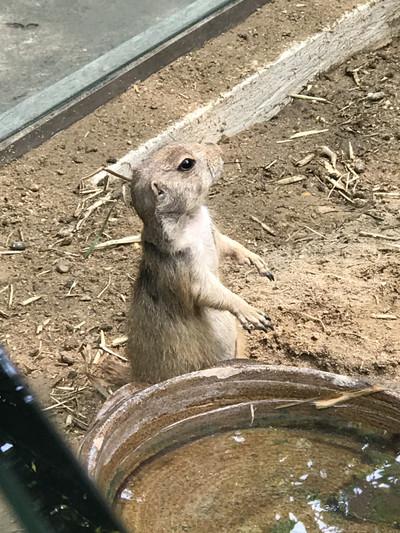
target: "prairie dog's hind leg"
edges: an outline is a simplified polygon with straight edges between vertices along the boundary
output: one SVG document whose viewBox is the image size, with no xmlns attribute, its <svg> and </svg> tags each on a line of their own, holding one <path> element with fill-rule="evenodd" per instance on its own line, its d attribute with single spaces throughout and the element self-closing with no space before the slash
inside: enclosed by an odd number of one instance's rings
<svg viewBox="0 0 400 533">
<path fill-rule="evenodd" d="M 236 241 L 221 233 L 214 227 L 214 232 L 216 244 L 220 257 L 230 257 L 236 260 L 240 264 L 246 264 L 255 266 L 261 276 L 265 276 L 272 281 L 274 280 L 273 273 L 269 271 L 267 266 L 263 259 L 258 255 L 252 252 Z"/>
</svg>

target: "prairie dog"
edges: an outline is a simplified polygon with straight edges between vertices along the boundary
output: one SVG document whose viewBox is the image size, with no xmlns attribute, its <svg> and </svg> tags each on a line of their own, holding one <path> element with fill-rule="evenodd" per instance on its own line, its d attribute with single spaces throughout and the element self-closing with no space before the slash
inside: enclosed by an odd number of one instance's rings
<svg viewBox="0 0 400 533">
<path fill-rule="evenodd" d="M 260 273 L 272 279 L 263 260 L 235 241 L 221 234 L 215 227 L 205 204 L 209 188 L 222 175 L 223 164 L 220 147 L 212 144 L 172 144 L 152 154 L 138 167 L 133 169 L 131 191 L 133 206 L 143 222 L 142 239 L 143 255 L 135 284 L 128 316 L 128 335 L 127 354 L 131 364 L 133 380 L 156 383 L 177 375 L 206 368 L 237 355 L 238 337 L 237 319 L 246 330 L 259 329 L 266 331 L 273 326 L 265 313 L 254 308 L 223 285 L 219 278 L 219 260 L 229 255 L 240 263 L 255 265 Z"/>
</svg>

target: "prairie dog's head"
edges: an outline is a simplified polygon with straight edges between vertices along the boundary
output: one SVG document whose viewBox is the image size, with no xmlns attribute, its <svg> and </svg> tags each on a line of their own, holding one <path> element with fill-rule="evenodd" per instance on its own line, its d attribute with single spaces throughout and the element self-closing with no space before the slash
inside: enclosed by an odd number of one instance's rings
<svg viewBox="0 0 400 533">
<path fill-rule="evenodd" d="M 152 154 L 133 170 L 131 191 L 133 204 L 138 214 L 143 221 L 149 220 L 155 216 L 178 217 L 192 212 L 205 202 L 210 187 L 222 174 L 223 164 L 221 149 L 215 144 L 172 144 L 164 147 Z"/>
</svg>

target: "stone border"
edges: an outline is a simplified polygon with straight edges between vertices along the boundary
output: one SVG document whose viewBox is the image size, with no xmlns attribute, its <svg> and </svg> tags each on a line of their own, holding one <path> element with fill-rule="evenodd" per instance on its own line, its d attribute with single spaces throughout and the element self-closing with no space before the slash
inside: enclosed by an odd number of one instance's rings
<svg viewBox="0 0 400 533">
<path fill-rule="evenodd" d="M 372 0 L 346 13 L 333 24 L 305 40 L 290 47 L 275 60 L 262 67 L 258 71 L 216 99 L 200 107 L 136 149 L 129 152 L 109 168 L 128 177 L 130 168 L 137 164 L 152 151 L 170 142 L 218 142 L 222 135 L 233 136 L 257 123 L 268 120 L 279 112 L 290 100 L 290 94 L 299 92 L 305 84 L 321 73 L 344 61 L 351 56 L 367 48 L 381 46 L 389 42 L 400 33 L 400 4 L 398 0 Z M 92 176 L 92 181 L 96 186 L 107 174 L 102 171 Z"/>
</svg>

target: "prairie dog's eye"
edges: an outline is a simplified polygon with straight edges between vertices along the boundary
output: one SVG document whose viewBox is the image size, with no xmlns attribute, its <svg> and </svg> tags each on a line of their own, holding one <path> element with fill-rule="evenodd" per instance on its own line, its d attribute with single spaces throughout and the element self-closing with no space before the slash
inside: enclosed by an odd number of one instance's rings
<svg viewBox="0 0 400 533">
<path fill-rule="evenodd" d="M 186 158 L 182 160 L 178 167 L 178 170 L 183 172 L 191 170 L 194 166 L 196 161 L 193 159 L 190 158 Z"/>
</svg>

